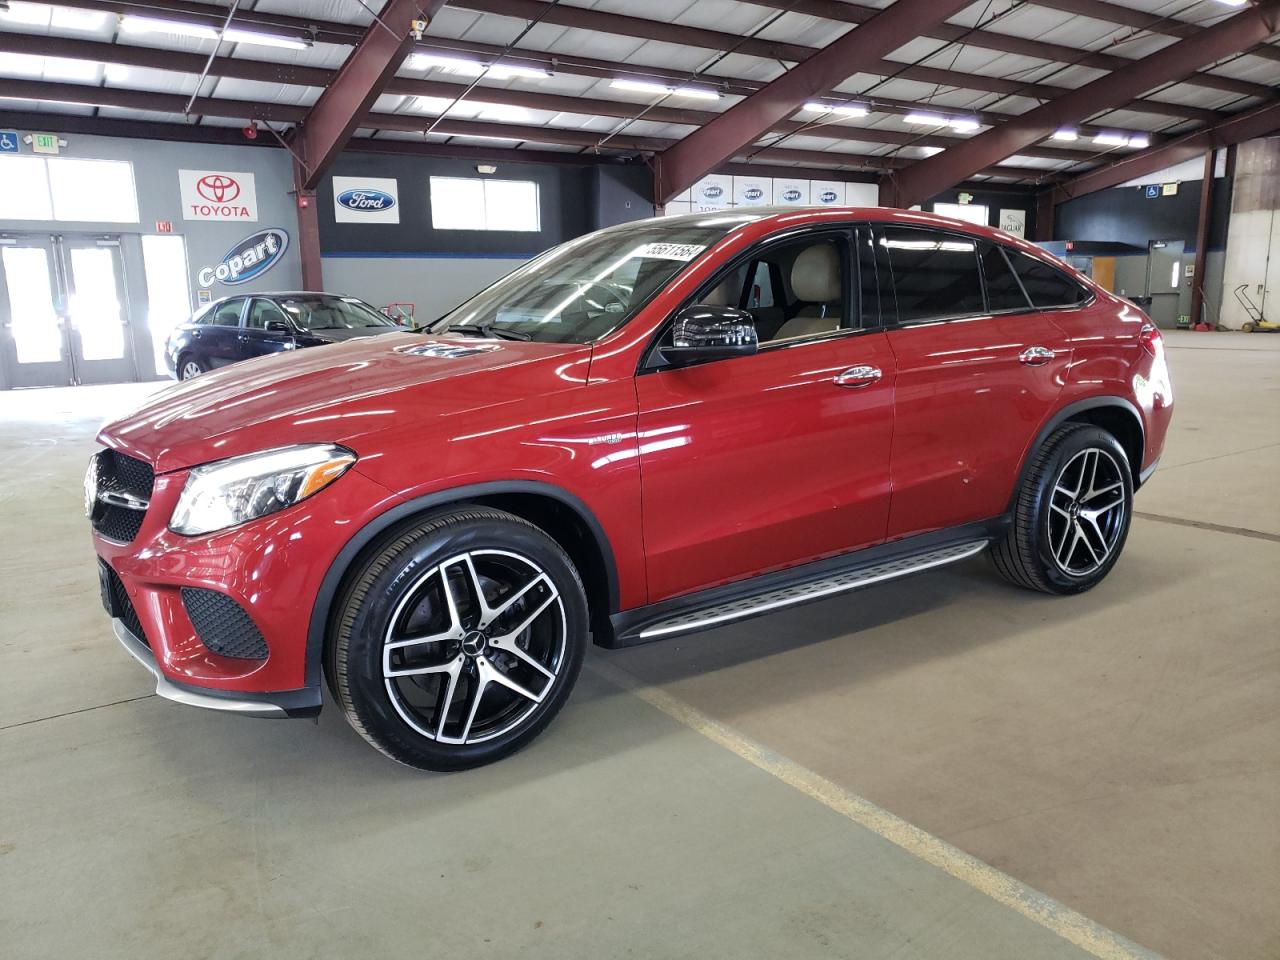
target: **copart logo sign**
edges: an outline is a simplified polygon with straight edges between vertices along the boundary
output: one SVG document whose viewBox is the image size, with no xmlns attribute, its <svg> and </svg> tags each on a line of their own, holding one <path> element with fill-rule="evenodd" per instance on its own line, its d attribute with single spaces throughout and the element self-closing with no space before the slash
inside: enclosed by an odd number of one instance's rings
<svg viewBox="0 0 1280 960">
<path fill-rule="evenodd" d="M 364 178 L 336 176 L 332 178 L 334 195 L 334 221 L 346 223 L 399 223 L 398 186 L 396 178 Z"/>
<path fill-rule="evenodd" d="M 246 283 L 259 277 L 281 260 L 289 244 L 289 234 L 281 228 L 266 228 L 243 239 L 229 250 L 221 262 L 213 266 L 202 267 L 197 274 L 198 283 L 203 287 L 211 287 L 215 282 L 229 285 L 236 285 Z"/>
<path fill-rule="evenodd" d="M 183 217 L 187 220 L 256 222 L 258 218 L 254 177 L 252 173 L 240 172 L 197 170 L 179 170 L 179 176 Z"/>
</svg>

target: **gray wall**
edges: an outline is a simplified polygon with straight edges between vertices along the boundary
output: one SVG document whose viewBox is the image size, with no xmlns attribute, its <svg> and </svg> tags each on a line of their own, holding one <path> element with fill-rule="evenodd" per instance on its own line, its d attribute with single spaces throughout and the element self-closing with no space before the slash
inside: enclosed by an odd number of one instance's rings
<svg viewBox="0 0 1280 960">
<path fill-rule="evenodd" d="M 329 291 L 358 297 L 379 308 L 394 302 L 406 302 L 415 304 L 415 317 L 420 324 L 433 320 L 526 261 L 513 258 L 389 257 L 326 256 L 322 259 L 326 287 Z"/>
<path fill-rule="evenodd" d="M 120 235 L 124 260 L 132 339 L 139 375 L 144 379 L 154 375 L 150 334 L 146 328 L 147 302 L 140 237 L 156 232 L 156 221 L 171 221 L 174 234 L 184 236 L 187 249 L 189 282 L 193 307 L 198 301 L 197 273 L 201 267 L 217 265 L 238 241 L 265 227 L 279 227 L 289 234 L 290 243 L 283 258 L 258 279 L 231 287 L 216 281 L 210 289 L 214 299 L 235 292 L 297 288 L 302 280 L 296 240 L 297 222 L 291 191 L 292 181 L 288 153 L 276 149 L 113 138 L 67 133 L 61 157 L 129 161 L 133 164 L 140 222 L 135 224 L 103 223 L 43 222 L 0 220 L 0 235 L 32 234 L 39 235 L 82 233 Z M 183 220 L 178 174 L 179 169 L 216 170 L 254 173 L 258 221 L 218 222 Z M 0 308 L 7 315 L 7 303 Z"/>
</svg>

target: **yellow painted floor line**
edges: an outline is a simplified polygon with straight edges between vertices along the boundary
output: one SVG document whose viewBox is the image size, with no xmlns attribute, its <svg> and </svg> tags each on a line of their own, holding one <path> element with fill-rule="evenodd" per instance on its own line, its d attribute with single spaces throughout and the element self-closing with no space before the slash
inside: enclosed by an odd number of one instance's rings
<svg viewBox="0 0 1280 960">
<path fill-rule="evenodd" d="M 793 761 L 744 736 L 658 688 L 643 684 L 630 674 L 597 658 L 588 668 L 611 683 L 631 693 L 668 716 L 854 822 L 948 874 L 1101 960 L 1159 960 L 1159 955 L 1106 928 L 1070 908 Z"/>
</svg>

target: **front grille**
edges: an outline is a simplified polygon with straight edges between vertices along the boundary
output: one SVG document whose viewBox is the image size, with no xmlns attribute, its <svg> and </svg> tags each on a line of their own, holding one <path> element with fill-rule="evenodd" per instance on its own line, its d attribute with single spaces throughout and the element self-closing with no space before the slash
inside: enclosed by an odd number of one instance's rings
<svg viewBox="0 0 1280 960">
<path fill-rule="evenodd" d="M 120 578 L 106 562 L 99 559 L 100 570 L 103 578 L 104 594 L 104 605 L 112 616 L 120 619 L 133 635 L 149 647 L 150 645 L 135 608 Z"/>
<path fill-rule="evenodd" d="M 181 593 L 183 604 L 201 642 L 212 652 L 222 656 L 264 661 L 268 655 L 266 643 L 250 616 L 234 599 L 220 592 L 203 588 L 183 587 Z"/>
<path fill-rule="evenodd" d="M 101 494 L 122 494 L 145 503 L 150 499 L 154 484 L 154 474 L 150 465 L 143 461 L 109 449 L 100 452 L 95 459 L 95 465 L 99 498 L 93 507 L 91 518 L 92 526 L 104 537 L 120 543 L 129 543 L 137 536 L 145 516 L 145 509 L 136 509 L 105 501 Z"/>
</svg>

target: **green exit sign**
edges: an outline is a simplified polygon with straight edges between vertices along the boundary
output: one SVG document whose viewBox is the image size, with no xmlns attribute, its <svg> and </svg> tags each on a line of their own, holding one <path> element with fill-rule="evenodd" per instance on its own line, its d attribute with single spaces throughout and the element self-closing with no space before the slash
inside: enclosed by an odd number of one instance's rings
<svg viewBox="0 0 1280 960">
<path fill-rule="evenodd" d="M 32 148 L 35 153 L 52 154 L 58 154 L 60 142 L 57 134 L 41 133 L 32 134 Z"/>
</svg>

